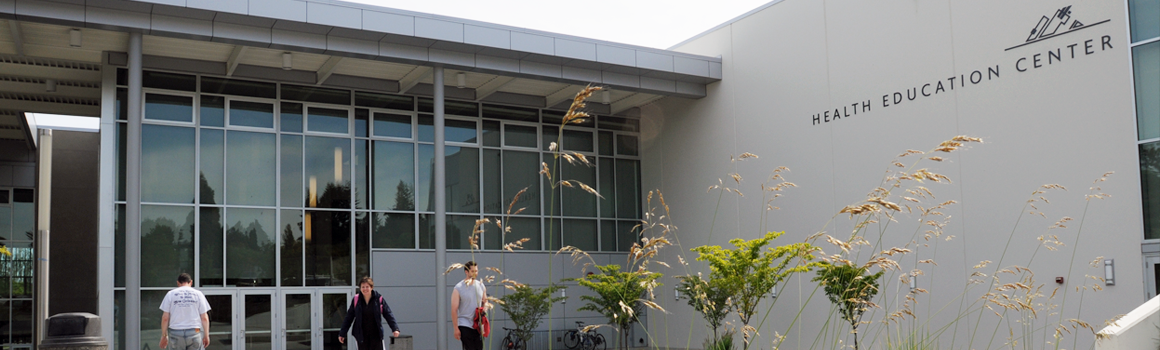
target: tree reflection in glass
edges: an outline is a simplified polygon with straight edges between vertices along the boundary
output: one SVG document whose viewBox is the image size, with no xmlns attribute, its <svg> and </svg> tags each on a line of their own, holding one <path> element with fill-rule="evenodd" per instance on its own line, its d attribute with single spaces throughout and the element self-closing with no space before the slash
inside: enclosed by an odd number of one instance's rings
<svg viewBox="0 0 1160 350">
<path fill-rule="evenodd" d="M 281 250 L 280 263 L 282 283 L 283 286 L 303 286 L 303 216 L 301 210 L 281 210 L 281 221 L 283 225 L 281 232 Z"/>
<path fill-rule="evenodd" d="M 305 281 L 307 286 L 351 286 L 351 217 L 350 212 L 327 211 L 306 211 L 304 219 L 305 263 Z"/>
<path fill-rule="evenodd" d="M 274 226 L 274 210 L 267 209 L 227 208 L 227 215 L 230 223 L 226 233 L 226 241 L 227 265 L 226 281 L 227 285 L 244 286 L 273 286 L 275 274 L 275 238 L 272 231 L 267 231 Z"/>
<path fill-rule="evenodd" d="M 192 207 L 141 205 L 141 286 L 146 287 L 172 287 L 177 274 L 193 271 L 193 243 L 194 213 Z"/>
</svg>

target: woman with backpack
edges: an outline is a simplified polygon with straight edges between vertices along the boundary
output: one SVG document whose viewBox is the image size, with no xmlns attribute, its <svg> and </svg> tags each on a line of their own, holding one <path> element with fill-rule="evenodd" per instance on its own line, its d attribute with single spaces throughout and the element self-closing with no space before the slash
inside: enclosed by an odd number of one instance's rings
<svg viewBox="0 0 1160 350">
<path fill-rule="evenodd" d="M 342 326 L 338 339 L 340 343 L 345 343 L 345 336 L 353 323 L 353 335 L 360 350 L 376 350 L 385 349 L 383 343 L 384 331 L 379 318 L 384 318 L 393 331 L 392 338 L 400 335 L 398 326 L 389 307 L 380 294 L 373 290 L 374 282 L 368 275 L 359 280 L 359 290 L 348 311 Z"/>
</svg>

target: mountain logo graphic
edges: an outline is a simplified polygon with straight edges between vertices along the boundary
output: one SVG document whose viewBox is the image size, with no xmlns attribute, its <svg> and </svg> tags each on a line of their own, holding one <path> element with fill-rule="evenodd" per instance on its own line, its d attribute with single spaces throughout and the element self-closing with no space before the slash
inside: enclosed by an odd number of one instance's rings
<svg viewBox="0 0 1160 350">
<path fill-rule="evenodd" d="M 1072 32 L 1102 24 L 1111 20 L 1105 20 L 1090 24 L 1086 24 L 1076 19 L 1072 18 L 1072 6 L 1070 5 L 1057 9 L 1051 16 L 1043 15 L 1031 30 L 1024 43 L 1008 48 L 1005 51 Z"/>
</svg>

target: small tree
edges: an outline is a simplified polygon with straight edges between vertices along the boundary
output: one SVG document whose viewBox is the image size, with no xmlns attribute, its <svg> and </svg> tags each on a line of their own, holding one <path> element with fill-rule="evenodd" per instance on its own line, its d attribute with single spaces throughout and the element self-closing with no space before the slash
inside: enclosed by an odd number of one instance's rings
<svg viewBox="0 0 1160 350">
<path fill-rule="evenodd" d="M 579 297 L 586 302 L 578 311 L 595 311 L 608 318 L 610 324 L 618 328 L 621 335 L 618 340 L 618 348 L 622 348 L 627 345 L 627 330 L 636 322 L 645 305 L 655 308 L 660 310 L 660 306 L 645 298 L 649 296 L 647 292 L 661 284 L 655 281 L 663 275 L 658 272 L 652 272 L 642 269 L 627 272 L 621 271 L 621 266 L 613 263 L 608 265 L 594 265 L 600 270 L 602 274 L 591 274 L 581 278 L 567 279 L 593 291 L 596 295 L 586 295 Z"/>
<path fill-rule="evenodd" d="M 837 264 L 823 263 L 822 268 L 817 271 L 818 276 L 812 280 L 823 284 L 825 292 L 830 301 L 838 307 L 842 319 L 847 321 L 851 325 L 854 336 L 854 349 L 859 349 L 857 329 L 862 315 L 872 305 L 870 301 L 879 291 L 878 279 L 886 272 L 882 271 L 867 276 L 867 266 L 857 267 L 842 263 Z"/>
<path fill-rule="evenodd" d="M 737 292 L 738 287 L 733 280 L 725 279 L 716 279 L 704 280 L 701 275 L 678 276 L 679 281 L 678 291 L 688 300 L 688 304 L 701 314 L 708 324 L 709 328 L 713 330 L 713 336 L 709 341 L 709 345 L 715 345 L 720 338 L 718 332 L 731 308 L 731 297 Z"/>
<path fill-rule="evenodd" d="M 692 249 L 700 254 L 697 261 L 708 261 L 711 271 L 710 280 L 717 279 L 724 280 L 726 284 L 736 286 L 736 291 L 732 299 L 732 305 L 744 325 L 743 333 L 745 342 L 744 349 L 748 349 L 751 342 L 750 331 L 756 332 L 749 324 L 759 302 L 773 293 L 772 289 L 794 273 L 807 271 L 817 263 L 809 263 L 813 258 L 812 252 L 817 249 L 808 243 L 797 243 L 769 248 L 765 247 L 785 232 L 769 232 L 763 237 L 751 240 L 736 238 L 729 241 L 736 249 L 724 249 L 719 246 L 700 246 Z M 794 264 L 795 258 L 806 264 Z"/>
<path fill-rule="evenodd" d="M 564 286 L 555 284 L 542 288 L 535 288 L 520 284 L 509 283 L 509 293 L 499 298 L 500 302 L 500 307 L 508 316 L 515 326 L 515 332 L 520 339 L 530 339 L 532 330 L 538 327 L 543 316 L 547 314 L 553 304 L 566 298 L 564 297 L 551 297 L 558 291 L 564 288 Z"/>
</svg>

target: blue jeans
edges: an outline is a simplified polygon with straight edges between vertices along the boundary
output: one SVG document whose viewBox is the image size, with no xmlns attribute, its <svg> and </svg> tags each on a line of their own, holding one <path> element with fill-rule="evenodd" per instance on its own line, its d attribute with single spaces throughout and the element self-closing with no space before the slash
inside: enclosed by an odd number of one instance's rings
<svg viewBox="0 0 1160 350">
<path fill-rule="evenodd" d="M 168 334 L 168 350 L 198 350 L 203 349 L 203 335 L 196 329 L 182 329 L 184 330 L 169 329 Z"/>
</svg>

